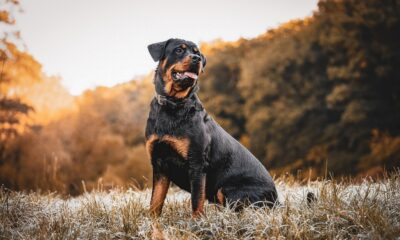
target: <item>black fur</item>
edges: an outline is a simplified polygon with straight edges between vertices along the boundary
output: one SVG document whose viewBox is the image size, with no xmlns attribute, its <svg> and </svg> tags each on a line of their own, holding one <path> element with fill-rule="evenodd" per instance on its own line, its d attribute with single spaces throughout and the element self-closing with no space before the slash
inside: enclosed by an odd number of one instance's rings
<svg viewBox="0 0 400 240">
<path fill-rule="evenodd" d="M 168 43 L 171 40 L 167 40 L 167 41 L 160 42 L 152 44 L 148 46 L 148 49 L 154 61 L 158 61 L 162 58 L 165 51 L 165 48 Z"/>
<path fill-rule="evenodd" d="M 230 135 L 207 114 L 196 94 L 192 94 L 188 99 L 174 99 L 174 97 L 167 96 L 163 88 L 165 84 L 163 78 L 164 69 L 159 64 L 154 81 L 157 93 L 166 97 L 171 101 L 184 103 L 175 108 L 167 104 L 161 106 L 155 97 L 152 101 L 150 113 L 148 119 L 145 134 L 147 140 L 152 135 L 161 136 L 168 135 L 190 140 L 188 159 L 185 159 L 168 144 L 161 141 L 156 141 L 153 146 L 151 154 L 151 161 L 153 166 L 154 178 L 158 178 L 160 175 L 165 176 L 182 189 L 191 192 L 193 212 L 198 208 L 202 178 L 205 178 L 205 198 L 212 202 L 218 202 L 217 193 L 220 189 L 224 197 L 224 203 L 236 201 L 243 203 L 256 203 L 260 205 L 266 204 L 271 207 L 277 200 L 277 193 L 274 182 L 265 167 L 243 146 Z M 180 61 L 183 57 L 174 56 L 174 49 L 183 43 L 189 46 L 197 46 L 190 42 L 178 39 L 171 39 L 164 42 L 149 45 L 149 51 L 155 61 L 167 59 L 166 68 L 174 62 Z M 201 57 L 203 66 L 205 65 L 205 58 L 202 54 L 198 53 Z M 188 54 L 194 54 L 188 50 Z"/>
</svg>

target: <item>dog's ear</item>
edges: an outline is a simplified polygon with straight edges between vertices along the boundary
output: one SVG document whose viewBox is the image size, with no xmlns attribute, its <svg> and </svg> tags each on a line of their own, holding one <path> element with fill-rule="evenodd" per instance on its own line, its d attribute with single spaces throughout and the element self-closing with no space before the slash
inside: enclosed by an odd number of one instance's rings
<svg viewBox="0 0 400 240">
<path fill-rule="evenodd" d="M 164 55 L 166 47 L 168 43 L 171 39 L 169 39 L 169 40 L 161 42 L 155 43 L 148 45 L 148 49 L 151 56 L 155 62 L 161 60 Z"/>
<path fill-rule="evenodd" d="M 207 62 L 206 57 L 202 54 L 200 54 L 202 61 L 203 70 L 205 67 Z"/>
</svg>

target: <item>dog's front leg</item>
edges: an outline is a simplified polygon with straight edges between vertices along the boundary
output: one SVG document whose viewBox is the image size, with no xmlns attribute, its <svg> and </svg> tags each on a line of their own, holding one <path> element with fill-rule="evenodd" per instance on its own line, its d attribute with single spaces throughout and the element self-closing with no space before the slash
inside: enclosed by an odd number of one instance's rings
<svg viewBox="0 0 400 240">
<path fill-rule="evenodd" d="M 205 194 L 206 180 L 206 175 L 199 166 L 196 166 L 191 168 L 189 173 L 190 179 L 191 190 L 192 212 L 192 216 L 194 217 L 198 217 L 204 213 L 203 208 L 206 196 Z"/>
<path fill-rule="evenodd" d="M 154 216 L 159 216 L 161 213 L 162 209 L 168 190 L 170 183 L 170 179 L 165 175 L 154 170 L 153 171 L 153 184 L 151 200 L 150 205 L 150 213 Z"/>
</svg>

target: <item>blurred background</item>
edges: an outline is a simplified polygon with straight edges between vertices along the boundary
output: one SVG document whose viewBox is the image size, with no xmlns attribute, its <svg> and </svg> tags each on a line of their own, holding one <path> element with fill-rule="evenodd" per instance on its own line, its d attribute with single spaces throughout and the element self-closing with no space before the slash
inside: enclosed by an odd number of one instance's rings
<svg viewBox="0 0 400 240">
<path fill-rule="evenodd" d="M 144 129 L 150 102 L 154 94 L 152 72 L 156 65 L 147 53 L 147 44 L 175 37 L 196 41 L 207 58 L 207 66 L 199 81 L 200 89 L 199 95 L 208 111 L 218 123 L 250 150 L 276 176 L 292 174 L 301 179 L 332 177 L 377 177 L 400 166 L 400 0 L 381 0 L 259 1 L 236 1 L 205 1 L 189 3 L 185 1 L 102 1 L 18 0 L 0 0 L 0 185 L 15 190 L 32 190 L 57 191 L 64 194 L 78 195 L 84 191 L 82 181 L 88 190 L 99 187 L 134 186 L 141 188 L 151 185 L 151 167 L 144 148 Z"/>
</svg>

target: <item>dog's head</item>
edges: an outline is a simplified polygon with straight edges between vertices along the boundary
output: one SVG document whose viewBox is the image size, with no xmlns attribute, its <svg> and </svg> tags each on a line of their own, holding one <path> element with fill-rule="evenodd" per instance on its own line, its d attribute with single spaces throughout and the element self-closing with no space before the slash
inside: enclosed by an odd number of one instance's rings
<svg viewBox="0 0 400 240">
<path fill-rule="evenodd" d="M 169 39 L 169 40 L 152 44 L 147 47 L 154 61 L 159 62 L 157 74 L 160 74 L 155 79 L 157 88 L 157 84 L 161 87 L 164 93 L 168 96 L 179 98 L 185 98 L 197 82 L 199 76 L 202 72 L 206 64 L 206 59 L 203 54 L 201 54 L 197 46 L 192 42 L 180 39 Z"/>
</svg>

